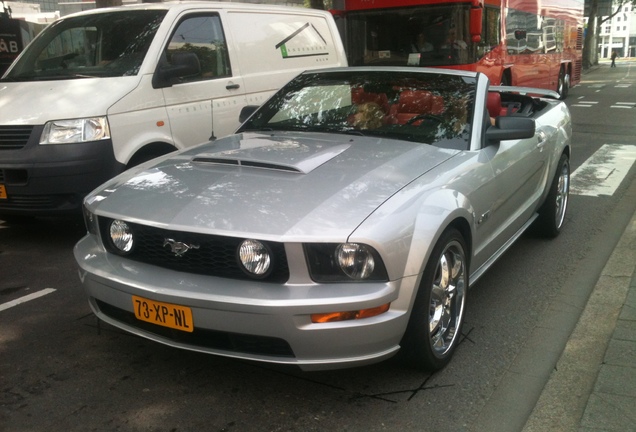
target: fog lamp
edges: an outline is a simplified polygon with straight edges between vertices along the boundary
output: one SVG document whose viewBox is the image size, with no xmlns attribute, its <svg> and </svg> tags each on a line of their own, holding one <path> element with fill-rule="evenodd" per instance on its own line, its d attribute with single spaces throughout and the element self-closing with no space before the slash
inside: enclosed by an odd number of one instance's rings
<svg viewBox="0 0 636 432">
<path fill-rule="evenodd" d="M 109 231 L 111 240 L 113 245 L 120 251 L 124 253 L 129 253 L 132 249 L 134 242 L 133 233 L 131 229 L 127 223 L 123 221 L 119 220 L 115 220 L 111 223 Z"/>
<path fill-rule="evenodd" d="M 251 275 L 259 277 L 263 277 L 267 275 L 271 264 L 271 254 L 267 247 L 262 243 L 256 240 L 246 239 L 241 244 L 238 251 L 240 261 L 244 269 Z"/>
</svg>

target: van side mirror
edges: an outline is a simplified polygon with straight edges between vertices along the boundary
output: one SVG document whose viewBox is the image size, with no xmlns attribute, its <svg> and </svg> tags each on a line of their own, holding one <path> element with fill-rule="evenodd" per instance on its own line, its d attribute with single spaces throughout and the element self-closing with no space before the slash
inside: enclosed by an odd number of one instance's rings
<svg viewBox="0 0 636 432">
<path fill-rule="evenodd" d="M 486 131 L 486 140 L 491 143 L 493 143 L 505 140 L 524 139 L 531 138 L 535 135 L 536 127 L 535 120 L 530 118 L 522 117 L 501 116 L 496 118 L 496 122 L 494 126 L 488 127 Z"/>
<path fill-rule="evenodd" d="M 160 63 L 153 76 L 152 82 L 153 88 L 158 88 L 171 87 L 177 78 L 183 78 L 197 75 L 201 73 L 201 68 L 198 56 L 194 53 L 190 52 L 175 52 L 172 56 L 172 63 L 168 65 Z"/>
</svg>

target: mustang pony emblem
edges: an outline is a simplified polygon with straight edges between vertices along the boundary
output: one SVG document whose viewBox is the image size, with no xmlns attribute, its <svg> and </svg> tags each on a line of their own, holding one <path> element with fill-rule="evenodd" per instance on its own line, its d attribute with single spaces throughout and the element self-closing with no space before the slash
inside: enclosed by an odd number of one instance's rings
<svg viewBox="0 0 636 432">
<path fill-rule="evenodd" d="M 188 251 L 191 249 L 199 249 L 199 245 L 183 243 L 170 238 L 165 238 L 164 240 L 163 247 L 170 246 L 171 252 L 175 254 L 175 256 L 180 257 L 184 255 Z"/>
</svg>

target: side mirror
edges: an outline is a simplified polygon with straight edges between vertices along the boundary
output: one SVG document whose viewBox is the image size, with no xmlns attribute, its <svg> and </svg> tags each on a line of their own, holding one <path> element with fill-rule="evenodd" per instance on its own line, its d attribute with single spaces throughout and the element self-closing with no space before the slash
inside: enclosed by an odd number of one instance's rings
<svg viewBox="0 0 636 432">
<path fill-rule="evenodd" d="M 480 6 L 479 8 L 470 8 L 470 14 L 469 29 L 472 41 L 477 43 L 481 42 L 482 26 L 483 14 L 483 10 Z"/>
<path fill-rule="evenodd" d="M 523 117 L 514 117 L 502 116 L 496 118 L 496 122 L 494 126 L 488 127 L 486 131 L 486 140 L 492 143 L 507 140 L 524 139 L 531 138 L 535 135 L 536 129 L 535 119 Z"/>
<path fill-rule="evenodd" d="M 175 52 L 172 56 L 172 64 L 163 66 L 160 64 L 154 73 L 152 82 L 153 88 L 157 88 L 172 87 L 174 79 L 198 75 L 201 73 L 201 69 L 199 59 L 195 53 L 189 52 Z"/>
<path fill-rule="evenodd" d="M 245 122 L 259 107 L 260 106 L 253 105 L 249 105 L 242 108 L 239 115 L 239 121 L 241 124 Z"/>
</svg>

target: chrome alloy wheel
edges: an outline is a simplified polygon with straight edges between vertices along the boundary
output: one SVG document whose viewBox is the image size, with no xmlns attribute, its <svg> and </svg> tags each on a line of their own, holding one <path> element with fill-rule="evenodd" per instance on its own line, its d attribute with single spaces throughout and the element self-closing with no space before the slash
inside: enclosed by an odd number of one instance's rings
<svg viewBox="0 0 636 432">
<path fill-rule="evenodd" d="M 465 292 L 467 288 L 466 261 L 462 246 L 456 241 L 452 241 L 446 245 L 438 261 L 430 297 L 429 322 L 429 336 L 435 357 L 443 357 L 455 343 L 463 317 L 465 302 Z"/>
<path fill-rule="evenodd" d="M 564 222 L 568 201 L 569 197 L 570 175 L 568 163 L 563 163 L 560 168 L 560 172 L 558 176 L 555 200 L 555 226 L 560 229 Z"/>
</svg>

